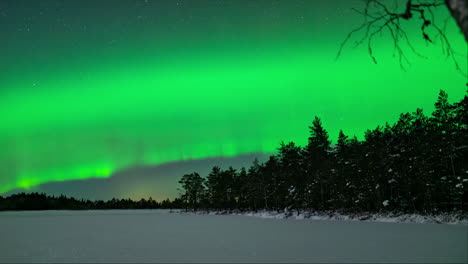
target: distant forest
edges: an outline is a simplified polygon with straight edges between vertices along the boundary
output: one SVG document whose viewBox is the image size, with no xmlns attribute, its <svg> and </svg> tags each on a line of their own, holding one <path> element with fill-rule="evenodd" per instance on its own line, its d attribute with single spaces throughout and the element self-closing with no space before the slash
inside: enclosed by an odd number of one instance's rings
<svg viewBox="0 0 468 264">
<path fill-rule="evenodd" d="M 97 200 L 95 201 L 71 198 L 63 195 L 57 197 L 55 196 L 49 196 L 43 193 L 18 193 L 5 198 L 0 195 L 0 211 L 11 210 L 90 210 L 113 209 L 159 209 L 182 208 L 183 206 L 181 199 L 175 199 L 171 201 L 168 199 L 158 202 L 151 198 L 134 201 L 130 199 L 112 199 L 107 201 Z"/>
<path fill-rule="evenodd" d="M 22 193 L 0 198 L 0 210 L 43 210 L 130 209 L 182 208 L 196 210 L 286 210 L 299 212 L 303 210 L 326 211 L 330 210 L 356 213 L 361 212 L 394 212 L 417 213 L 468 212 L 468 92 L 460 102 L 449 104 L 447 92 L 440 91 L 432 116 L 425 116 L 421 108 L 412 113 L 401 114 L 396 124 L 387 124 L 365 132 L 363 141 L 359 141 L 356 137 L 350 138 L 341 130 L 336 144 L 332 144 L 326 131 L 318 117 L 313 120 L 307 145 L 303 148 L 292 142 L 280 144 L 277 155 L 273 155 L 263 164 L 256 159 L 250 167 L 237 170 L 231 167 L 224 171 L 216 165 L 206 177 L 202 177 L 196 172 L 182 176 L 179 182 L 181 186 L 181 196 L 171 201 L 167 199 L 161 202 L 150 199 L 135 201 L 128 199 L 114 199 L 107 201 L 79 200 L 63 196 L 57 197 L 36 193 Z"/>
<path fill-rule="evenodd" d="M 466 94 L 460 102 L 449 104 L 447 92 L 440 91 L 432 116 L 426 116 L 420 108 L 414 112 L 401 114 L 396 124 L 387 124 L 365 132 L 363 141 L 359 141 L 356 137 L 350 138 L 340 130 L 336 145 L 332 145 L 327 132 L 318 117 L 313 120 L 307 145 L 303 148 L 292 142 L 280 144 L 277 154 L 269 157 L 268 161 L 261 163 L 256 159 L 248 169 L 235 170 L 231 167 L 226 171 L 214 166 L 207 177 L 202 177 L 196 172 L 182 176 L 180 181 L 182 194 L 181 199 L 186 208 L 194 209 L 285 210 L 338 210 L 348 212 L 409 212 L 432 213 L 457 211 L 468 212 L 468 98 Z"/>
</svg>

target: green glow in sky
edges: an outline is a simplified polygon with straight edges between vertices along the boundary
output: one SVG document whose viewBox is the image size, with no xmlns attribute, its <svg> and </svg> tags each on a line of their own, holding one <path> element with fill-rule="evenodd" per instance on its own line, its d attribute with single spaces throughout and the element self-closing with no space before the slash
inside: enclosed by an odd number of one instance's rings
<svg viewBox="0 0 468 264">
<path fill-rule="evenodd" d="M 315 115 L 319 115 L 334 139 L 341 127 L 347 134 L 361 137 L 365 129 L 374 127 L 387 121 L 394 122 L 401 112 L 413 111 L 419 106 L 429 113 L 440 89 L 446 90 L 454 101 L 465 95 L 466 79 L 441 52 L 441 45 L 426 44 L 418 35 L 418 25 L 409 24 L 415 46 L 427 59 L 408 54 L 411 64 L 404 72 L 393 55 L 393 43 L 385 35 L 375 41 L 374 48 L 379 64 L 373 64 L 364 47 L 347 47 L 339 60 L 335 60 L 339 45 L 348 32 L 363 19 L 349 8 L 362 5 L 360 1 L 344 1 L 337 6 L 328 1 L 214 1 L 141 1 L 113 1 L 111 9 L 108 2 L 78 1 L 7 2 L 1 6 L 0 29 L 3 35 L 0 66 L 0 193 L 20 187 L 26 188 L 46 182 L 109 176 L 119 169 L 144 164 L 160 164 L 164 162 L 257 152 L 273 152 L 282 140 L 305 144 L 309 125 Z M 456 49 L 466 52 L 466 43 L 451 20 L 446 31 Z M 466 70 L 466 54 L 461 56 L 461 68 Z M 449 13 L 442 8 L 436 15 L 445 18 Z"/>
</svg>

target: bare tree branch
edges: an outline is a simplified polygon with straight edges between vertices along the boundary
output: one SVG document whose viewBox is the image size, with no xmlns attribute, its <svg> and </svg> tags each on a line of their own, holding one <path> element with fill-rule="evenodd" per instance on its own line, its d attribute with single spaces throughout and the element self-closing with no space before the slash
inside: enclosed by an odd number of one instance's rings
<svg viewBox="0 0 468 264">
<path fill-rule="evenodd" d="M 378 64 L 372 46 L 375 37 L 382 34 L 385 29 L 393 40 L 394 55 L 398 58 L 401 69 L 405 69 L 405 65 L 411 64 L 405 54 L 405 47 L 418 56 L 425 58 L 422 54 L 420 54 L 412 44 L 407 33 L 402 27 L 400 23 L 401 20 L 410 20 L 412 19 L 421 21 L 421 37 L 428 43 L 434 43 L 436 38 L 441 46 L 444 55 L 452 60 L 457 70 L 464 75 L 467 75 L 461 69 L 456 57 L 457 54 L 452 47 L 445 33 L 445 26 L 441 28 L 436 24 L 433 9 L 448 5 L 452 1 L 464 1 L 468 4 L 468 0 L 436 0 L 421 2 L 414 0 L 406 0 L 405 6 L 399 9 L 397 0 L 392 8 L 378 0 L 366 0 L 365 6 L 363 10 L 352 9 L 356 12 L 362 15 L 364 19 L 363 23 L 358 27 L 349 32 L 349 33 L 341 44 L 336 59 L 340 57 L 344 48 L 355 35 L 362 34 L 355 43 L 355 47 L 361 45 L 366 41 L 368 53 L 374 63 Z"/>
</svg>

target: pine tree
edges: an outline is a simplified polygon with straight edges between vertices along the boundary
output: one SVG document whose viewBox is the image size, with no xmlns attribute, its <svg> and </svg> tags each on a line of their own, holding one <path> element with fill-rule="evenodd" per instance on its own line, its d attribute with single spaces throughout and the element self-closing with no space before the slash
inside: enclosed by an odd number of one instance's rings
<svg viewBox="0 0 468 264">
<path fill-rule="evenodd" d="M 457 138 L 455 116 L 455 106 L 450 104 L 448 100 L 448 96 L 446 92 L 441 90 L 435 105 L 435 109 L 432 114 L 431 123 L 432 129 L 431 133 L 434 151 L 432 157 L 433 164 L 435 173 L 438 180 L 439 191 L 440 195 L 438 201 L 446 210 L 451 210 L 459 203 L 456 185 L 458 175 L 456 163 L 456 144 Z"/>
<path fill-rule="evenodd" d="M 331 185 L 331 189 L 333 192 L 332 196 L 334 200 L 333 207 L 336 208 L 344 208 L 346 205 L 346 199 L 348 195 L 347 187 L 349 186 L 349 181 L 352 176 L 349 172 L 350 172 L 349 164 L 350 162 L 350 141 L 348 136 L 344 134 L 345 133 L 340 129 L 335 150 L 333 163 L 334 165 L 331 172 L 333 177 Z"/>
<path fill-rule="evenodd" d="M 305 206 L 305 197 L 307 181 L 306 180 L 305 173 L 302 167 L 302 148 L 296 145 L 292 142 L 285 144 L 282 141 L 278 155 L 279 175 L 272 173 L 274 182 L 273 181 L 274 191 L 273 191 L 276 195 L 275 201 L 279 204 L 294 208 L 298 211 Z M 270 159 L 270 164 L 274 164 L 277 161 L 274 159 Z M 268 166 L 269 163 L 265 164 Z"/>
<path fill-rule="evenodd" d="M 208 198 L 211 206 L 218 209 L 222 207 L 224 194 L 223 193 L 223 189 L 221 178 L 222 177 L 221 172 L 222 172 L 220 168 L 216 166 L 214 166 L 211 171 L 207 177 L 207 183 L 206 181 Z"/>
<path fill-rule="evenodd" d="M 267 190 L 268 185 L 265 179 L 261 173 L 263 166 L 259 163 L 258 159 L 255 159 L 252 165 L 249 167 L 247 175 L 249 180 L 248 189 L 250 193 L 250 200 L 251 208 L 256 211 L 261 208 L 268 208 L 268 198 L 269 194 Z"/>
<path fill-rule="evenodd" d="M 316 116 L 312 124 L 309 128 L 310 132 L 310 136 L 308 140 L 308 145 L 305 147 L 303 163 L 306 170 L 305 173 L 308 180 L 308 185 L 307 192 L 310 193 L 308 204 L 314 208 L 326 209 L 327 193 L 327 169 L 329 161 L 329 152 L 331 143 L 328 136 L 328 132 L 323 127 L 320 118 Z"/>
<path fill-rule="evenodd" d="M 204 180 L 198 173 L 194 172 L 194 173 L 183 175 L 179 182 L 182 186 L 185 192 L 181 198 L 183 199 L 187 206 L 196 210 L 200 204 L 201 201 L 205 193 Z"/>
</svg>

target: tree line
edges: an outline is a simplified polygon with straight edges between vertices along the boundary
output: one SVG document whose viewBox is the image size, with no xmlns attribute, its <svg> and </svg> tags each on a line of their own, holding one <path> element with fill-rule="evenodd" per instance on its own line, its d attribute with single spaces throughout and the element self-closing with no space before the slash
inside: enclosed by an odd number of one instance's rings
<svg viewBox="0 0 468 264">
<path fill-rule="evenodd" d="M 205 178 L 195 172 L 181 176 L 181 204 L 187 209 L 260 210 L 339 210 L 349 212 L 419 212 L 430 213 L 460 211 L 467 212 L 468 198 L 468 98 L 466 94 L 459 102 L 449 103 L 447 92 L 440 91 L 434 110 L 430 116 L 426 116 L 421 109 L 400 115 L 398 121 L 393 124 L 387 124 L 365 131 L 364 140 L 358 140 L 355 136 L 351 138 L 341 130 L 335 145 L 330 141 L 329 136 L 319 117 L 315 117 L 309 129 L 310 134 L 306 147 L 299 146 L 293 142 L 281 143 L 276 154 L 263 163 L 255 160 L 250 167 L 237 170 L 231 167 L 225 170 L 215 166 Z"/>
<path fill-rule="evenodd" d="M 130 199 L 118 199 L 114 198 L 107 201 L 100 200 L 90 201 L 92 200 L 77 199 L 63 195 L 57 196 L 49 196 L 44 193 L 20 193 L 4 197 L 0 196 L 0 211 L 13 210 L 90 210 L 113 209 L 159 209 L 182 208 L 183 205 L 181 200 L 177 198 L 172 201 L 168 199 L 159 202 L 151 198 L 134 201 Z"/>
<path fill-rule="evenodd" d="M 363 140 L 358 140 L 355 136 L 351 138 L 341 130 L 335 145 L 330 141 L 328 133 L 317 116 L 309 128 L 310 135 L 306 147 L 298 146 L 293 142 L 281 143 L 276 154 L 270 156 L 266 163 L 255 160 L 249 168 L 235 169 L 231 167 L 225 170 L 215 165 L 206 177 L 202 177 L 196 172 L 184 175 L 180 178 L 181 196 L 172 201 L 168 199 L 158 202 L 151 198 L 134 201 L 130 199 L 92 200 L 77 199 L 64 196 L 49 196 L 43 193 L 20 193 L 4 197 L 0 196 L 0 210 L 81 210 L 104 209 L 167 209 L 172 208 L 226 210 L 297 210 L 339 210 L 345 212 L 410 212 L 432 213 L 458 211 L 468 213 L 468 93 L 459 102 L 449 103 L 447 92 L 440 91 L 434 110 L 430 116 L 426 116 L 420 108 L 414 112 L 401 114 L 397 122 L 393 124 L 387 123 L 374 129 L 365 131 Z"/>
</svg>

